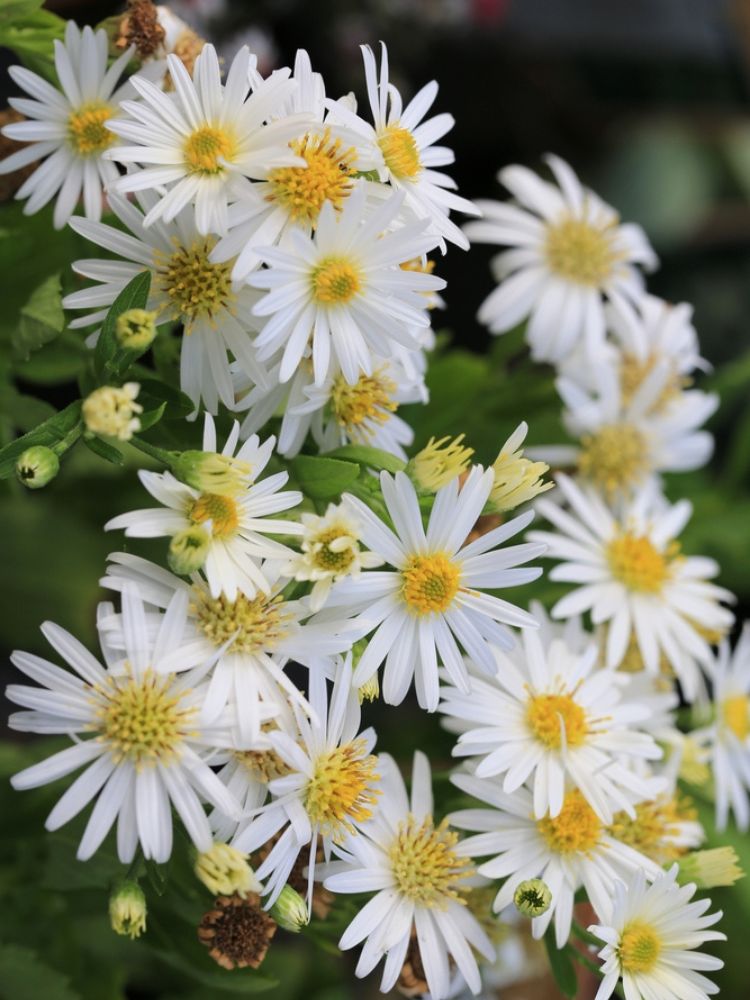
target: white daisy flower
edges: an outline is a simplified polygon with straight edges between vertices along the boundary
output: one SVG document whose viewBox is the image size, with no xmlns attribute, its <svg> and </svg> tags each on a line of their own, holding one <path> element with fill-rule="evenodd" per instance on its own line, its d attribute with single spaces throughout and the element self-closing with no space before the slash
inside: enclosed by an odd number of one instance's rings
<svg viewBox="0 0 750 1000">
<path fill-rule="evenodd" d="M 722 918 L 721 911 L 709 914 L 710 898 L 691 902 L 696 890 L 694 883 L 682 886 L 677 882 L 678 866 L 674 866 L 647 886 L 643 872 L 637 870 L 625 881 L 616 881 L 611 908 L 599 916 L 603 923 L 589 927 L 589 931 L 606 944 L 599 953 L 602 963 L 603 978 L 594 1000 L 605 1000 L 613 994 L 621 977 L 626 1000 L 704 1000 L 719 991 L 718 987 L 701 973 L 721 969 L 724 963 L 719 959 L 696 950 L 706 942 L 727 940 L 723 933 L 709 929 Z"/>
<path fill-rule="evenodd" d="M 250 471 L 246 477 L 247 488 L 234 495 L 201 492 L 179 481 L 170 473 L 138 472 L 143 486 L 163 506 L 133 511 L 113 518 L 105 526 L 105 530 L 125 529 L 126 536 L 148 538 L 177 535 L 200 527 L 206 534 L 207 553 L 204 568 L 212 599 L 223 594 L 233 603 L 239 592 L 252 599 L 259 589 L 264 594 L 271 594 L 271 587 L 259 564 L 262 559 L 287 559 L 291 551 L 280 543 L 262 536 L 266 534 L 300 535 L 304 528 L 296 521 L 268 517 L 298 505 L 303 497 L 296 491 L 281 491 L 289 476 L 284 471 L 258 481 L 259 476 L 271 457 L 275 440 L 272 436 L 261 445 L 257 436 L 250 437 L 235 453 L 239 436 L 239 424 L 235 422 L 222 454 L 250 464 Z M 216 453 L 216 437 L 213 421 L 207 413 L 203 439 L 203 451 Z"/>
<path fill-rule="evenodd" d="M 438 84 L 434 81 L 424 85 L 404 109 L 401 95 L 389 79 L 387 47 L 381 42 L 381 66 L 378 80 L 376 59 L 369 45 L 362 46 L 369 103 L 373 119 L 373 126 L 363 120 L 343 101 L 327 102 L 331 112 L 329 120 L 343 125 L 360 137 L 362 151 L 369 150 L 380 180 L 405 193 L 405 206 L 419 218 L 429 220 L 430 230 L 438 235 L 444 253 L 446 240 L 467 250 L 468 241 L 461 231 L 448 217 L 451 210 L 471 215 L 481 214 L 473 203 L 454 193 L 455 182 L 446 174 L 434 168 L 454 163 L 454 154 L 448 147 L 433 145 L 454 126 L 453 116 L 445 112 L 423 121 L 437 96 Z"/>
<path fill-rule="evenodd" d="M 598 915 L 608 913 L 614 880 L 641 868 L 651 880 L 661 871 L 660 867 L 644 855 L 612 836 L 578 789 L 567 790 L 558 816 L 534 819 L 532 793 L 522 786 L 511 795 L 503 791 L 501 779 L 481 779 L 473 775 L 458 773 L 450 779 L 462 791 L 490 805 L 491 809 L 471 808 L 452 813 L 449 820 L 457 828 L 480 832 L 459 843 L 457 850 L 460 855 L 473 856 L 493 855 L 492 859 L 478 866 L 477 873 L 493 880 L 506 879 L 495 897 L 494 910 L 499 913 L 512 903 L 517 886 L 527 879 L 542 878 L 552 894 L 551 906 L 543 915 L 532 919 L 532 935 L 540 939 L 554 918 L 556 947 L 563 948 L 570 934 L 575 894 L 582 886 Z"/>
<path fill-rule="evenodd" d="M 99 283 L 67 295 L 62 302 L 66 309 L 93 310 L 69 323 L 72 329 L 100 325 L 117 296 L 136 275 L 148 269 L 152 277 L 147 308 L 159 314 L 158 322 L 175 321 L 182 324 L 180 386 L 198 408 L 202 399 L 209 412 L 216 413 L 220 402 L 229 409 L 235 409 L 235 395 L 229 364 L 232 356 L 248 380 L 267 389 L 270 383 L 264 367 L 258 362 L 252 338 L 259 325 L 251 312 L 259 294 L 248 287 L 234 287 L 230 279 L 231 263 L 217 264 L 209 260 L 216 237 L 199 235 L 192 206 L 182 209 L 169 222 L 158 220 L 147 228 L 144 215 L 158 203 L 158 194 L 138 191 L 138 206 L 118 196 L 111 196 L 110 207 L 127 231 L 98 222 L 74 218 L 70 227 L 91 242 L 118 256 L 118 260 L 86 259 L 77 261 L 72 265 L 75 272 Z"/>
<path fill-rule="evenodd" d="M 360 549 L 361 527 L 357 520 L 345 506 L 330 503 L 323 516 L 303 512 L 300 518 L 304 531 L 300 545 L 301 551 L 284 566 L 283 571 L 298 581 L 310 581 L 314 584 L 309 600 L 311 611 L 318 611 L 325 603 L 333 583 L 348 577 L 357 577 L 363 569 L 372 569 L 382 565 L 384 560 L 378 554 Z"/>
<path fill-rule="evenodd" d="M 465 541 L 473 529 L 492 489 L 493 473 L 475 465 L 460 490 L 456 479 L 437 492 L 426 532 L 414 486 L 405 473 L 381 474 L 380 484 L 393 531 L 356 497 L 343 495 L 360 522 L 363 542 L 389 565 L 389 569 L 364 573 L 333 585 L 323 614 L 345 607 L 367 631 L 375 629 L 355 671 L 354 684 L 359 687 L 368 681 L 385 659 L 383 692 L 386 703 L 401 704 L 414 679 L 419 706 L 434 712 L 439 702 L 438 656 L 453 683 L 465 692 L 468 688 L 468 675 L 459 646 L 485 671 L 492 674 L 497 667 L 492 646 L 511 647 L 512 639 L 507 626 L 536 627 L 535 619 L 526 612 L 486 591 L 521 585 L 539 577 L 541 570 L 519 566 L 544 552 L 543 546 L 528 543 L 501 548 L 497 547 L 529 525 L 533 511 L 516 518 L 465 545 Z"/>
<path fill-rule="evenodd" d="M 444 287 L 446 282 L 430 274 L 400 269 L 400 263 L 434 249 L 436 239 L 425 232 L 426 223 L 419 221 L 388 231 L 401 208 L 402 196 L 395 194 L 365 217 L 365 192 L 357 187 L 338 214 L 330 201 L 323 204 L 314 236 L 297 231 L 290 234 L 288 249 L 268 248 L 258 252 L 268 267 L 247 279 L 252 286 L 269 291 L 254 308 L 255 315 L 269 317 L 256 340 L 259 359 L 265 362 L 283 350 L 278 379 L 286 383 L 305 359 L 310 341 L 315 384 L 322 386 L 335 360 L 349 383 L 355 383 L 360 373 L 372 374 L 373 354 L 384 359 L 391 355 L 393 342 L 415 351 L 420 345 L 413 332 L 430 325 L 424 293 Z"/>
<path fill-rule="evenodd" d="M 544 646 L 536 632 L 526 631 L 522 634 L 523 649 L 505 654 L 496 649 L 497 667 L 492 678 L 471 677 L 468 694 L 448 685 L 442 688 L 441 712 L 468 722 L 472 726 L 460 735 L 453 756 L 479 758 L 472 770 L 480 778 L 504 775 L 502 788 L 509 795 L 526 782 L 533 788 L 534 817 L 558 816 L 563 807 L 567 783 L 577 786 L 600 820 L 610 824 L 614 811 L 623 810 L 635 817 L 634 800 L 653 797 L 665 788 L 665 781 L 637 776 L 631 761 L 658 760 L 663 753 L 651 736 L 637 728 L 648 716 L 648 707 L 629 700 L 624 690 L 629 679 L 613 670 L 597 669 L 598 647 L 592 643 L 583 654 L 569 650 L 559 638 Z"/>
<path fill-rule="evenodd" d="M 300 115 L 266 123 L 296 87 L 287 70 L 274 73 L 248 96 L 250 56 L 246 46 L 234 58 L 222 86 L 218 56 L 213 46 L 207 43 L 196 60 L 192 78 L 179 58 L 171 54 L 166 58 L 175 93 L 166 94 L 139 74 L 131 79 L 142 100 L 120 105 L 129 117 L 112 119 L 107 123 L 112 132 L 134 145 L 117 147 L 106 153 L 110 159 L 143 167 L 119 179 L 113 187 L 122 194 L 151 188 L 162 195 L 143 220 L 146 227 L 162 217 L 168 223 L 188 204 L 195 205 L 195 221 L 199 234 L 226 233 L 228 202 L 255 195 L 249 179 L 262 179 L 275 167 L 304 165 L 287 144 L 305 124 Z"/>
<path fill-rule="evenodd" d="M 107 127 L 124 96 L 133 90 L 129 81 L 119 89 L 115 88 L 134 51 L 131 46 L 108 68 L 108 39 L 105 30 L 94 31 L 86 25 L 81 31 L 73 21 L 67 21 L 64 42 L 55 39 L 55 65 L 59 89 L 35 73 L 21 66 L 9 67 L 10 76 L 31 98 L 9 98 L 10 105 L 28 120 L 5 126 L 2 131 L 7 137 L 29 144 L 0 162 L 0 174 L 10 173 L 39 160 L 44 161 L 26 180 L 16 193 L 16 199 L 29 199 L 23 209 L 26 215 L 34 214 L 57 195 L 53 218 L 55 229 L 63 228 L 75 209 L 83 192 L 84 212 L 89 219 L 99 220 L 102 210 L 103 190 L 119 177 L 117 169 L 104 155 L 118 140 Z"/>
<path fill-rule="evenodd" d="M 594 625 L 607 623 L 606 660 L 608 668 L 620 665 L 634 636 L 646 670 L 657 674 L 662 653 L 680 681 L 685 699 L 693 701 L 701 688 L 699 664 L 705 667 L 711 660 L 711 650 L 705 634 L 718 630 L 723 633 L 732 624 L 734 615 L 719 602 L 733 600 L 732 594 L 708 581 L 719 572 L 713 559 L 680 555 L 677 538 L 693 512 L 689 501 L 683 500 L 672 506 L 648 489 L 639 490 L 617 515 L 596 492 L 560 475 L 556 480 L 571 509 L 567 512 L 558 504 L 542 498 L 535 507 L 558 531 L 534 531 L 528 537 L 548 545 L 548 556 L 561 562 L 549 572 L 550 579 L 579 585 L 556 603 L 551 612 L 556 619 L 589 611 Z"/>
<path fill-rule="evenodd" d="M 637 300 L 642 291 L 642 279 L 636 264 L 651 270 L 658 261 L 639 225 L 621 224 L 615 211 L 590 190 L 583 188 L 568 164 L 551 154 L 545 158 L 558 184 L 548 183 L 523 166 L 507 166 L 497 177 L 516 199 L 515 205 L 486 200 L 478 203 L 485 219 L 469 223 L 463 228 L 471 241 L 509 246 L 492 263 L 495 279 L 500 283 L 479 309 L 479 319 L 495 334 L 504 333 L 528 318 L 526 335 L 534 360 L 560 363 L 581 341 L 590 353 L 599 350 L 604 340 L 606 325 L 603 301 Z"/>
<path fill-rule="evenodd" d="M 172 806 L 199 852 L 210 849 L 213 840 L 203 801 L 239 818 L 240 806 L 206 762 L 205 752 L 230 743 L 226 719 L 216 720 L 211 728 L 200 722 L 200 709 L 207 689 L 203 678 L 211 660 L 178 677 L 171 672 L 186 651 L 183 642 L 187 609 L 184 594 L 176 595 L 155 630 L 148 627 L 143 605 L 135 587 L 127 587 L 122 594 L 124 649 L 114 652 L 103 641 L 104 666 L 69 633 L 48 621 L 41 627 L 47 641 L 73 670 L 74 674 L 30 653 L 16 652 L 11 659 L 17 668 L 42 686 L 9 685 L 5 693 L 10 700 L 28 710 L 11 715 L 10 727 L 25 732 L 68 734 L 77 740 L 74 745 L 16 774 L 11 781 L 16 789 L 34 788 L 61 778 L 86 765 L 85 769 L 62 796 L 46 820 L 46 829 L 55 830 L 70 820 L 98 796 L 76 855 L 82 861 L 92 857 L 117 820 L 117 854 L 123 863 L 131 862 L 139 845 L 145 857 L 166 863 L 172 851 Z"/>
<path fill-rule="evenodd" d="M 240 851 L 251 853 L 278 836 L 274 845 L 257 870 L 257 877 L 264 882 L 270 905 L 278 897 L 303 847 L 309 844 L 308 908 L 310 904 L 319 840 L 326 860 L 330 857 L 331 848 L 371 817 L 380 795 L 376 757 L 371 754 L 377 738 L 372 728 L 359 732 L 361 714 L 356 691 L 352 688 L 351 659 L 347 658 L 339 667 L 329 703 L 325 678 L 319 672 L 311 673 L 309 698 L 312 711 L 310 718 L 296 711 L 298 731 L 291 735 L 281 730 L 268 731 L 268 740 L 288 771 L 283 775 L 268 782 L 268 789 L 272 797 L 250 820 L 241 823 L 231 843 Z"/>
<path fill-rule="evenodd" d="M 741 636 L 733 651 L 727 641 L 722 642 L 717 653 L 707 664 L 707 672 L 712 684 L 715 719 L 711 726 L 692 733 L 692 737 L 708 749 L 708 756 L 713 770 L 716 807 L 716 823 L 719 830 L 726 830 L 731 810 L 740 831 L 748 831 L 750 824 L 750 623 L 745 623 Z"/>
<path fill-rule="evenodd" d="M 465 903 L 474 872 L 455 832 L 451 831 L 446 820 L 435 823 L 429 761 L 420 751 L 415 752 L 410 798 L 394 760 L 384 753 L 378 757 L 382 793 L 375 816 L 334 852 L 344 860 L 332 863 L 325 871 L 324 887 L 336 893 L 376 893 L 355 916 L 338 943 L 343 951 L 364 942 L 355 975 L 365 977 L 385 958 L 380 990 L 387 993 L 395 986 L 410 947 L 416 946 L 432 999 L 448 997 L 451 985 L 451 959 L 474 994 L 479 992 L 481 984 L 475 951 L 488 961 L 495 959 L 492 943 Z"/>
</svg>

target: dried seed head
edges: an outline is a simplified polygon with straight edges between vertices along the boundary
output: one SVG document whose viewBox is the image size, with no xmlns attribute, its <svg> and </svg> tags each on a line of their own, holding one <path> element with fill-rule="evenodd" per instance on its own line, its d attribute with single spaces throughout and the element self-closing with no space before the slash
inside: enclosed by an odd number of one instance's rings
<svg viewBox="0 0 750 1000">
<path fill-rule="evenodd" d="M 238 895 L 218 897 L 215 902 L 215 908 L 205 913 L 198 928 L 198 938 L 209 950 L 210 956 L 221 966 L 229 970 L 250 967 L 256 970 L 262 962 L 277 928 L 276 922 L 261 908 L 259 895 L 249 892 L 244 899 Z"/>
</svg>

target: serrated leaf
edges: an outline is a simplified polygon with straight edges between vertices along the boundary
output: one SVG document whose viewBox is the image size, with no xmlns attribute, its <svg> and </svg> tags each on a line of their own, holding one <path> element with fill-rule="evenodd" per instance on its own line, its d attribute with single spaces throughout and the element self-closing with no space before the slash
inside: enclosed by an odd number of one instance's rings
<svg viewBox="0 0 750 1000">
<path fill-rule="evenodd" d="M 302 491 L 305 495 L 314 499 L 325 499 L 339 495 L 358 478 L 360 470 L 359 464 L 334 458 L 300 455 L 291 462 L 293 474 Z"/>
<path fill-rule="evenodd" d="M 331 452 L 327 452 L 325 457 L 344 459 L 362 464 L 374 469 L 387 471 L 393 473 L 404 470 L 407 466 L 405 462 L 397 456 L 383 450 L 363 445 L 345 445 Z"/>
<path fill-rule="evenodd" d="M 116 323 L 119 316 L 124 312 L 134 308 L 146 308 L 151 284 L 151 273 L 146 270 L 136 275 L 118 295 L 107 313 L 95 348 L 94 361 L 97 374 L 106 381 L 109 377 L 122 375 L 135 356 L 134 352 L 121 350 L 116 337 Z"/>
<path fill-rule="evenodd" d="M 100 438 L 95 436 L 92 437 L 84 436 L 83 439 L 85 445 L 95 454 L 114 465 L 122 465 L 124 461 L 124 457 L 121 451 L 117 448 Z"/>
<path fill-rule="evenodd" d="M 32 430 L 0 449 L 0 479 L 7 478 L 13 474 L 16 459 L 29 447 L 33 445 L 43 445 L 51 447 L 63 440 L 76 426 L 81 424 L 80 412 L 81 408 L 81 401 L 77 400 Z"/>
<path fill-rule="evenodd" d="M 0 999 L 9 1000 L 80 1000 L 80 994 L 71 989 L 68 977 L 45 963 L 38 953 L 26 947 L 11 944 L 0 947 Z"/>
<path fill-rule="evenodd" d="M 574 998 L 577 992 L 577 977 L 575 968 L 567 946 L 559 950 L 555 944 L 554 929 L 551 925 L 544 934 L 544 941 L 551 970 L 558 987 L 565 997 Z"/>
<path fill-rule="evenodd" d="M 56 338 L 63 330 L 66 323 L 62 306 L 62 290 L 60 274 L 53 274 L 36 287 L 21 311 L 18 326 L 12 337 L 12 347 L 15 356 L 24 361 L 28 360 L 33 353 Z"/>
</svg>

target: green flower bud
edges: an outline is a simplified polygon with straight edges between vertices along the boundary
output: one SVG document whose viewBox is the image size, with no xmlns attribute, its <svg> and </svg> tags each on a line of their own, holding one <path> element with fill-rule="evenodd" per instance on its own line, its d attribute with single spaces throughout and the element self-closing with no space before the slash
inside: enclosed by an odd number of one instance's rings
<svg viewBox="0 0 750 1000">
<path fill-rule="evenodd" d="M 128 350 L 139 351 L 144 351 L 151 345 L 157 334 L 157 312 L 134 308 L 120 314 L 116 321 L 115 331 L 117 340 L 120 346 Z"/>
<path fill-rule="evenodd" d="M 15 469 L 18 480 L 29 489 L 38 489 L 47 485 L 58 474 L 60 462 L 57 454 L 51 449 L 45 446 L 32 446 L 22 453 L 16 463 Z"/>
<path fill-rule="evenodd" d="M 244 491 L 247 487 L 252 471 L 250 463 L 232 457 L 211 452 L 197 451 L 192 450 L 183 452 L 176 457 L 171 465 L 171 470 L 178 479 L 201 492 L 234 496 Z"/>
<path fill-rule="evenodd" d="M 145 896 L 137 882 L 129 880 L 122 880 L 112 891 L 109 902 L 109 915 L 112 928 L 117 934 L 127 936 L 133 939 L 139 937 L 146 929 L 147 906 Z"/>
<path fill-rule="evenodd" d="M 682 885 L 693 883 L 700 889 L 709 889 L 730 886 L 746 875 L 740 866 L 738 857 L 734 848 L 727 846 L 713 849 L 692 852 L 680 858 L 678 862 L 678 882 Z"/>
<path fill-rule="evenodd" d="M 286 884 L 270 910 L 270 914 L 283 929 L 296 933 L 309 923 L 310 918 L 306 903 L 300 894 L 290 886 Z"/>
<path fill-rule="evenodd" d="M 248 862 L 248 855 L 225 843 L 215 842 L 208 851 L 197 854 L 194 866 L 194 872 L 201 882 L 215 895 L 239 895 L 244 898 L 248 892 L 262 893 L 262 886 Z"/>
<path fill-rule="evenodd" d="M 173 572 L 179 575 L 188 575 L 199 570 L 203 565 L 207 556 L 210 543 L 210 537 L 207 531 L 199 526 L 194 526 L 179 532 L 171 539 L 168 552 L 168 563 Z"/>
<path fill-rule="evenodd" d="M 548 886 L 543 880 L 536 878 L 521 882 L 516 889 L 513 897 L 515 906 L 521 914 L 532 918 L 542 916 L 548 909 L 552 900 L 552 895 Z"/>
</svg>

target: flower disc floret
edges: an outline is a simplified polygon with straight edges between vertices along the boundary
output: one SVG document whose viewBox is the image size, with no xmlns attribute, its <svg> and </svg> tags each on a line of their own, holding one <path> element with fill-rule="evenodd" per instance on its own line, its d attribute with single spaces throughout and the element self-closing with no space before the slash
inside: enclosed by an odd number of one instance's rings
<svg viewBox="0 0 750 1000">
<path fill-rule="evenodd" d="M 232 497 L 226 495 L 211 493 L 202 493 L 192 504 L 188 513 L 189 520 L 195 524 L 202 524 L 208 521 L 212 522 L 212 532 L 214 537 L 221 539 L 232 537 L 236 532 L 239 526 L 239 514 L 236 502 Z"/>
<path fill-rule="evenodd" d="M 314 770 L 305 790 L 305 808 L 311 821 L 318 825 L 322 834 L 340 840 L 348 833 L 355 833 L 353 823 L 363 822 L 372 816 L 372 808 L 376 804 L 379 790 L 373 786 L 378 776 L 376 772 L 377 760 L 375 756 L 367 753 L 365 741 L 360 738 L 331 749 L 319 755 L 313 762 Z"/>
<path fill-rule="evenodd" d="M 392 123 L 385 128 L 378 138 L 378 145 L 382 153 L 386 166 L 397 179 L 413 179 L 421 172 L 422 168 L 418 145 L 412 133 L 398 123 Z"/>
<path fill-rule="evenodd" d="M 616 423 L 600 427 L 595 433 L 583 435 L 581 440 L 582 450 L 578 460 L 579 469 L 582 475 L 609 495 L 625 488 L 634 486 L 641 482 L 650 469 L 648 444 L 644 434 L 630 423 Z"/>
<path fill-rule="evenodd" d="M 191 610 L 195 616 L 199 627 L 211 642 L 220 647 L 233 639 L 229 648 L 232 652 L 249 653 L 272 649 L 288 634 L 289 614 L 285 613 L 283 598 L 279 595 L 271 597 L 261 593 L 252 599 L 240 592 L 234 601 L 229 601 L 225 594 L 213 599 L 208 592 L 201 588 L 196 590 L 195 601 Z"/>
<path fill-rule="evenodd" d="M 558 854 L 567 855 L 577 853 L 589 853 L 599 844 L 603 828 L 601 822 L 578 788 L 566 793 L 562 809 L 556 818 L 547 817 L 537 822 L 537 828 L 550 850 Z"/>
<path fill-rule="evenodd" d="M 530 699 L 527 711 L 527 722 L 535 737 L 549 749 L 558 749 L 562 746 L 563 734 L 567 746 L 575 747 L 583 744 L 587 734 L 587 722 L 585 710 L 569 695 L 545 694 L 535 696 Z"/>
<path fill-rule="evenodd" d="M 387 422 L 398 406 L 394 398 L 397 391 L 397 384 L 380 368 L 372 374 L 361 374 L 354 384 L 349 384 L 343 376 L 339 375 L 335 378 L 331 391 L 330 405 L 334 418 L 350 437 L 358 432 L 368 434 L 367 421 L 382 425 Z"/>
<path fill-rule="evenodd" d="M 232 290 L 231 275 L 232 263 L 212 263 L 209 256 L 215 242 L 213 237 L 196 239 L 190 246 L 180 246 L 163 261 L 158 261 L 157 281 L 179 314 L 192 320 L 199 318 L 210 318 L 223 309 L 230 309 L 236 297 Z"/>
<path fill-rule="evenodd" d="M 639 592 L 652 594 L 660 592 L 669 577 L 669 561 L 654 545 L 648 537 L 625 533 L 611 541 L 607 548 L 607 557 L 613 576 L 631 590 Z"/>
<path fill-rule="evenodd" d="M 103 101 L 92 101 L 81 106 L 71 112 L 68 118 L 67 128 L 69 142 L 75 153 L 81 157 L 93 157 L 97 156 L 110 147 L 116 140 L 116 136 L 106 127 L 106 123 L 115 113 L 111 105 Z"/>
<path fill-rule="evenodd" d="M 459 835 L 448 829 L 447 819 L 435 826 L 430 815 L 419 821 L 411 814 L 399 826 L 397 835 L 389 851 L 389 857 L 397 890 L 416 905 L 431 908 L 445 909 L 449 900 L 464 902 L 463 895 L 465 891 L 462 881 L 473 874 L 468 859 L 461 858 L 455 851 Z"/>
<path fill-rule="evenodd" d="M 293 221 L 314 225 L 324 202 L 328 201 L 339 211 L 352 189 L 356 151 L 351 147 L 345 148 L 341 140 L 331 138 L 330 130 L 326 129 L 323 135 L 306 135 L 290 144 L 292 151 L 306 161 L 307 167 L 279 167 L 269 172 L 268 181 L 270 189 L 267 199 L 284 207 Z"/>
<path fill-rule="evenodd" d="M 413 555 L 402 571 L 402 591 L 403 599 L 410 611 L 418 616 L 445 612 L 451 605 L 459 589 L 461 574 L 460 569 L 446 554 L 438 552 L 427 555 Z"/>
<path fill-rule="evenodd" d="M 546 259 L 551 270 L 563 278 L 588 287 L 599 287 L 609 279 L 619 257 L 612 244 L 613 227 L 599 228 L 582 219 L 568 218 L 547 228 L 545 248 Z"/>
<path fill-rule="evenodd" d="M 363 278 L 361 271 L 357 263 L 345 257 L 333 255 L 321 260 L 313 269 L 310 276 L 313 298 L 317 303 L 325 305 L 342 305 L 351 301 L 362 288 Z"/>
<path fill-rule="evenodd" d="M 653 928 L 647 924 L 639 921 L 635 921 L 626 926 L 622 933 L 619 945 L 619 959 L 623 971 L 630 973 L 639 973 L 650 972 L 657 963 L 661 950 L 661 941 L 659 936 Z"/>
<path fill-rule="evenodd" d="M 725 699 L 720 708 L 723 723 L 741 742 L 745 741 L 750 733 L 750 698 L 743 694 L 736 694 Z"/>
<path fill-rule="evenodd" d="M 195 173 L 203 175 L 216 175 L 222 172 L 224 167 L 221 161 L 231 160 L 235 150 L 236 142 L 233 136 L 224 129 L 205 125 L 190 134 L 185 141 L 184 152 L 186 162 L 191 173 Z"/>
</svg>

